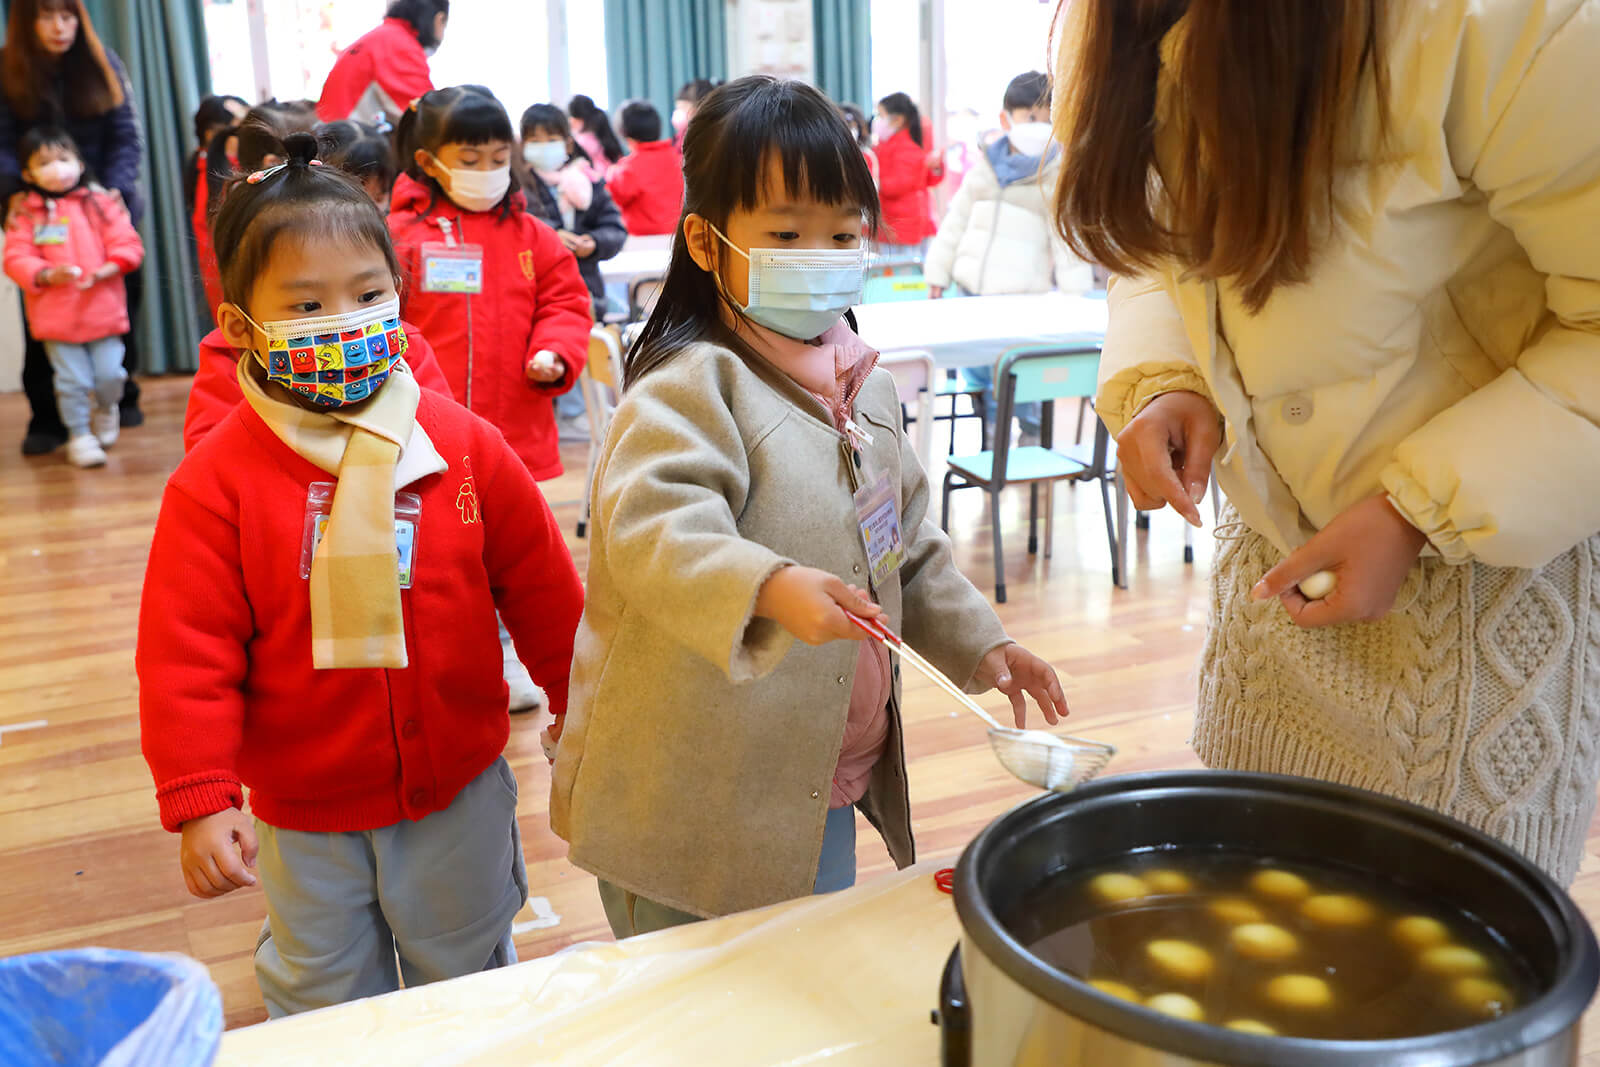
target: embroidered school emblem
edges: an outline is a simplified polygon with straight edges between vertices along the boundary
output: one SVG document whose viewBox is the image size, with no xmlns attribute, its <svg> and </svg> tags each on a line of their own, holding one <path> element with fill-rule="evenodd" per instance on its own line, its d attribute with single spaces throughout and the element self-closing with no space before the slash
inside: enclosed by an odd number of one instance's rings
<svg viewBox="0 0 1600 1067">
<path fill-rule="evenodd" d="M 518 259 L 523 273 L 527 281 L 531 282 L 535 280 L 535 275 L 533 255 L 532 250 L 526 250 L 518 253 Z"/>
<path fill-rule="evenodd" d="M 456 503 L 463 525 L 471 525 L 479 522 L 479 509 L 474 478 L 470 470 L 470 457 L 464 457 L 466 473 L 457 495 Z"/>
</svg>

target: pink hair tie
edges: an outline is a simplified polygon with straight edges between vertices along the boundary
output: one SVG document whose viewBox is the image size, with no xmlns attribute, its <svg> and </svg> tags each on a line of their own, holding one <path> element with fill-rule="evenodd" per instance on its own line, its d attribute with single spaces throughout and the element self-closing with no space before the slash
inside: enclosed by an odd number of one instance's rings
<svg viewBox="0 0 1600 1067">
<path fill-rule="evenodd" d="M 289 166 L 290 164 L 286 162 L 253 173 L 246 178 L 247 184 L 256 185 L 272 177 Z M 308 166 L 320 167 L 324 163 L 318 159 L 313 159 L 308 161 Z"/>
</svg>

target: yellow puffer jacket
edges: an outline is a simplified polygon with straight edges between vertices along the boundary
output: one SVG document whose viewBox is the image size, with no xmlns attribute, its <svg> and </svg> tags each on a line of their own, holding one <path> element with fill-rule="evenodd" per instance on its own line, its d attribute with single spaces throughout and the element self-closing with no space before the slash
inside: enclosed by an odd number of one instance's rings
<svg viewBox="0 0 1600 1067">
<path fill-rule="evenodd" d="M 1535 568 L 1600 530 L 1600 113 L 1591 88 L 1600 53 L 1600 0 L 1408 0 L 1394 8 L 1388 46 L 1393 123 L 1383 160 L 1353 167 L 1339 179 L 1341 214 L 1307 285 L 1280 288 L 1258 315 L 1247 314 L 1231 285 L 1183 279 L 1180 267 L 1113 285 L 1097 410 L 1117 433 L 1157 394 L 1183 388 L 1205 394 L 1217 405 L 1227 428 L 1217 465 L 1219 483 L 1251 527 L 1288 552 L 1354 502 L 1384 490 L 1447 561 Z M 1377 130 L 1369 93 L 1354 117 L 1359 129 Z M 1379 156 L 1375 133 L 1365 158 Z"/>
</svg>

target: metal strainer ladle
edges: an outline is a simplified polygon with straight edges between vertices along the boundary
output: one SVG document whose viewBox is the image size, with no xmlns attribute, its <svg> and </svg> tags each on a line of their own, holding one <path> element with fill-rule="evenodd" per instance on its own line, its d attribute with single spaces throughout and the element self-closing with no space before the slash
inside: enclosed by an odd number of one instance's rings
<svg viewBox="0 0 1600 1067">
<path fill-rule="evenodd" d="M 856 626 L 900 656 L 903 663 L 909 664 L 986 723 L 992 750 L 1001 764 L 1017 778 L 1037 788 L 1059 792 L 1069 792 L 1097 775 L 1115 754 L 1115 748 L 1108 744 L 1075 737 L 1055 735 L 1044 730 L 1026 730 L 1003 726 L 959 687 L 882 623 L 846 612 Z"/>
</svg>

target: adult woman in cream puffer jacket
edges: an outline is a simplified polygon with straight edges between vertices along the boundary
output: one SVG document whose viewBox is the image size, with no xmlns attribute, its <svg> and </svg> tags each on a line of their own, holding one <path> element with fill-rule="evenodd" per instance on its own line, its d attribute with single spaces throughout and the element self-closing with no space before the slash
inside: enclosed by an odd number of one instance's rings
<svg viewBox="0 0 1600 1067">
<path fill-rule="evenodd" d="M 1219 546 L 1193 745 L 1208 765 L 1301 774 L 1357 784 L 1443 810 L 1501 837 L 1567 883 L 1576 874 L 1594 804 L 1600 753 L 1600 241 L 1600 117 L 1591 84 L 1600 49 L 1600 2 L 1589 0 L 1396 0 L 1383 29 L 1391 116 L 1387 143 L 1379 142 L 1375 93 L 1358 94 L 1349 111 L 1363 160 L 1335 171 L 1336 216 L 1303 284 L 1280 284 L 1258 310 L 1249 310 L 1234 283 L 1193 276 L 1181 263 L 1113 283 L 1098 411 L 1115 434 L 1136 504 L 1170 503 L 1191 517 L 1210 463 L 1245 530 Z M 1185 98 L 1174 60 L 1181 19 L 1162 41 L 1154 152 L 1163 174 L 1175 162 L 1172 116 Z M 1321 568 L 1334 571 L 1339 586 L 1325 602 L 1307 602 L 1295 584 Z"/>
<path fill-rule="evenodd" d="M 1056 289 L 1070 293 L 1087 291 L 1093 284 L 1090 267 L 1072 254 L 1054 232 L 1051 209 L 1061 165 L 1060 150 L 1053 145 L 1042 167 L 1004 184 L 990 158 L 990 153 L 1005 146 L 996 143 L 980 154 L 960 186 L 925 257 L 924 273 L 928 286 L 942 290 L 954 283 L 971 295 L 1043 293 Z"/>
</svg>

